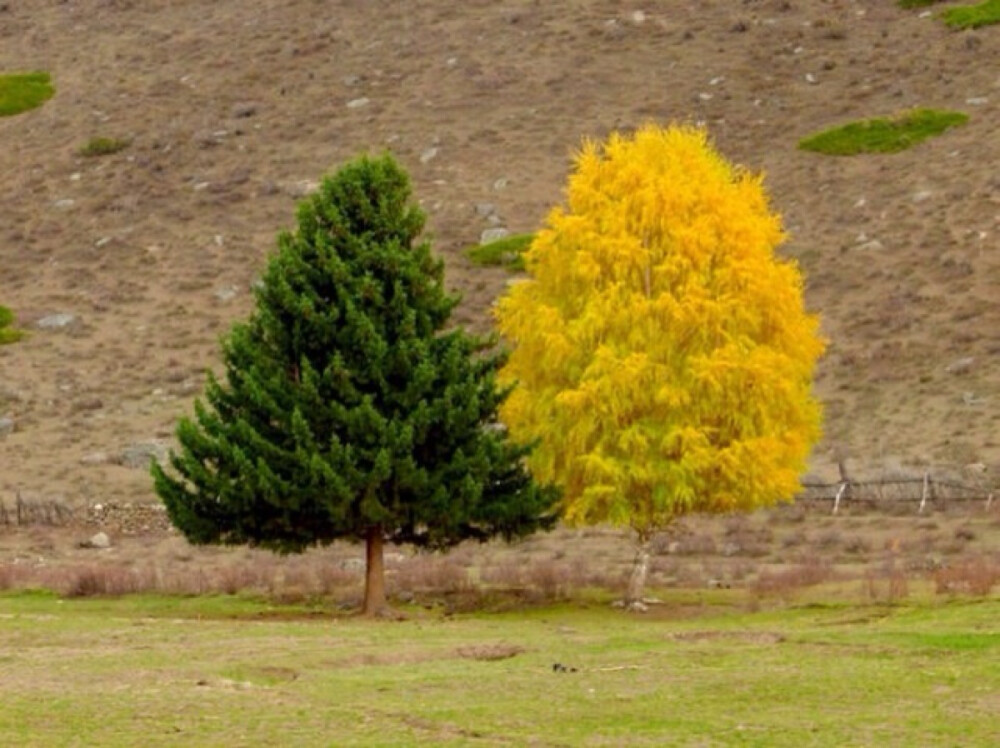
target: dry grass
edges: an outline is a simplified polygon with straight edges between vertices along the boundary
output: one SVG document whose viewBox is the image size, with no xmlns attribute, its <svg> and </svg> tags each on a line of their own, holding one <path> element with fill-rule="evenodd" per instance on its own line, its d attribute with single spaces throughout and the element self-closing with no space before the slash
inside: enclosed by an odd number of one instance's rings
<svg viewBox="0 0 1000 748">
<path fill-rule="evenodd" d="M 1000 558 L 977 557 L 970 559 L 966 559 L 946 568 L 936 571 L 933 576 L 937 594 L 985 596 L 990 594 L 995 586 L 1000 582 Z"/>
<path fill-rule="evenodd" d="M 848 583 L 864 600 L 893 601 L 906 596 L 906 586 L 933 587 L 943 594 L 988 594 L 995 584 L 995 549 L 1000 541 L 1000 505 L 987 511 L 980 505 L 919 516 L 911 512 L 899 517 L 854 506 L 834 517 L 827 508 L 805 505 L 734 517 L 689 517 L 654 539 L 648 582 L 651 596 L 675 589 L 728 589 L 752 599 L 790 599 L 811 588 Z M 93 527 L 37 525 L 7 527 L 0 545 L 0 589 L 48 588 L 68 597 L 117 596 L 139 593 L 179 595 L 250 595 L 278 602 L 296 603 L 322 600 L 347 607 L 358 604 L 363 584 L 363 548 L 339 543 L 298 556 L 280 557 L 260 550 L 193 547 L 173 533 L 130 537 L 110 531 L 113 546 L 107 551 L 80 546 L 94 531 Z M 634 549 L 627 534 L 611 528 L 562 529 L 512 545 L 466 543 L 446 554 L 387 552 L 387 592 L 400 605 L 444 605 L 451 610 L 496 609 L 588 598 L 613 599 L 624 592 Z"/>
</svg>

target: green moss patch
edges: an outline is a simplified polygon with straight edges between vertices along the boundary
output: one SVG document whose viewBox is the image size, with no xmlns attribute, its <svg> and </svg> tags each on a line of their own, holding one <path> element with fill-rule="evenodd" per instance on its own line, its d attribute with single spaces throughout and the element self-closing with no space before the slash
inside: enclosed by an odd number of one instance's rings
<svg viewBox="0 0 1000 748">
<path fill-rule="evenodd" d="M 1000 0 L 986 0 L 976 5 L 950 8 L 943 13 L 943 18 L 946 24 L 957 29 L 973 29 L 989 25 L 1000 23 Z"/>
<path fill-rule="evenodd" d="M 11 116 L 37 107 L 53 96 L 54 90 L 51 83 L 49 74 L 44 72 L 31 72 L 27 73 L 0 74 L 0 116 Z"/>
<path fill-rule="evenodd" d="M 513 271 L 524 271 L 523 254 L 530 246 L 534 238 L 534 234 L 527 233 L 513 235 L 494 241 L 465 249 L 465 254 L 473 263 L 483 266 L 501 266 Z"/>
<path fill-rule="evenodd" d="M 78 151 L 80 155 L 86 157 L 95 157 L 113 154 L 125 149 L 130 145 L 131 141 L 126 139 L 102 137 L 93 137 Z"/>
<path fill-rule="evenodd" d="M 831 155 L 854 155 L 862 153 L 892 153 L 904 150 L 930 137 L 938 135 L 951 127 L 966 123 L 968 119 L 966 113 L 925 109 L 916 109 L 891 118 L 877 118 L 851 123 L 816 134 L 800 141 L 799 148 Z"/>
<path fill-rule="evenodd" d="M 21 339 L 24 335 L 23 331 L 17 330 L 10 327 L 13 323 L 14 319 L 13 313 L 6 307 L 0 306 L 0 345 L 13 343 Z"/>
</svg>

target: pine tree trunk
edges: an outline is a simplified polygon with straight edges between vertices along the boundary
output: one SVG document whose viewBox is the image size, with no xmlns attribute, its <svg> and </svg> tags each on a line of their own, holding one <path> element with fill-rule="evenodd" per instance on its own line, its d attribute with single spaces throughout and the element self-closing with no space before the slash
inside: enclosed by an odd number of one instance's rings
<svg viewBox="0 0 1000 748">
<path fill-rule="evenodd" d="M 636 539 L 636 551 L 632 570 L 624 603 L 626 609 L 634 611 L 645 611 L 647 607 L 643 600 L 646 581 L 649 567 L 651 534 L 639 533 Z"/>
<path fill-rule="evenodd" d="M 383 615 L 388 609 L 386 600 L 384 578 L 383 541 L 382 529 L 380 525 L 375 525 L 368 530 L 366 541 L 366 570 L 365 591 L 362 614 L 366 616 L 376 616 Z"/>
</svg>

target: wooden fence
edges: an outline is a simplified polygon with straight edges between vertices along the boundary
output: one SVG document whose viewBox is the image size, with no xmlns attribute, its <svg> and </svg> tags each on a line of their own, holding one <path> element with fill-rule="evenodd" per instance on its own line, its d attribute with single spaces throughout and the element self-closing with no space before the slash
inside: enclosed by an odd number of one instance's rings
<svg viewBox="0 0 1000 748">
<path fill-rule="evenodd" d="M 993 505 L 994 487 L 983 483 L 965 483 L 954 480 L 934 478 L 928 471 L 922 477 L 902 478 L 885 478 L 874 480 L 855 480 L 846 478 L 840 481 L 831 483 L 813 482 L 804 482 L 802 492 L 797 496 L 798 501 L 817 502 L 830 501 L 835 515 L 847 502 L 857 502 L 877 506 L 881 504 L 910 502 L 917 505 L 916 513 L 923 513 L 927 508 L 941 509 L 951 503 L 980 502 L 988 509 Z"/>
</svg>

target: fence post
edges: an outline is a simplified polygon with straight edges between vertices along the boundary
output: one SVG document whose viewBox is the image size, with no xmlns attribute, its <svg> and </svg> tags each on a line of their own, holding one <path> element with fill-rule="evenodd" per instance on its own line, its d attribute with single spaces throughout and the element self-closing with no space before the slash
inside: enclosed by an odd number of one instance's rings
<svg viewBox="0 0 1000 748">
<path fill-rule="evenodd" d="M 923 482 L 923 486 L 921 500 L 918 511 L 918 515 L 922 513 L 925 507 L 929 492 L 929 487 L 930 483 L 929 472 L 925 472 Z"/>
<path fill-rule="evenodd" d="M 845 492 L 849 484 L 846 480 L 841 483 L 836 495 L 833 510 L 833 514 L 837 514 L 839 510 L 841 499 Z"/>
</svg>

